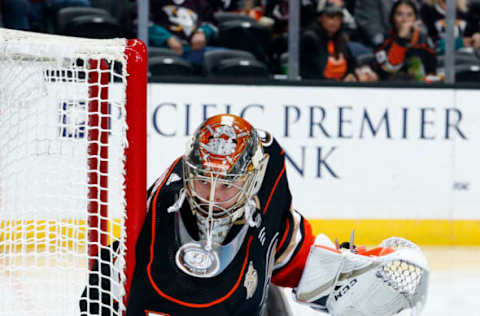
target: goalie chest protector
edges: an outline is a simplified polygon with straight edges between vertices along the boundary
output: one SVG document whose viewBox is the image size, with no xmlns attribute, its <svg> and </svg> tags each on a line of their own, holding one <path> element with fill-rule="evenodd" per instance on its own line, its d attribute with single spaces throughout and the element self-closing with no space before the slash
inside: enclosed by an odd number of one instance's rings
<svg viewBox="0 0 480 316">
<path fill-rule="evenodd" d="M 137 316 L 142 315 L 151 316 L 162 315 L 177 316 L 200 315 L 216 316 L 243 315 L 261 315 L 267 296 L 279 236 L 283 235 L 285 216 L 290 209 L 291 197 L 285 172 L 284 152 L 274 139 L 270 139 L 270 143 L 264 146 L 265 153 L 269 154 L 269 161 L 262 186 L 258 194 L 256 214 L 260 214 L 262 223 L 257 227 L 249 227 L 243 243 L 234 259 L 219 275 L 209 278 L 200 278 L 187 275 L 176 266 L 175 255 L 181 244 L 176 240 L 174 213 L 168 213 L 167 209 L 176 201 L 178 193 L 183 186 L 182 165 L 180 157 L 169 169 L 163 180 L 158 181 L 150 191 L 149 211 L 136 248 L 136 266 L 128 303 L 127 316 Z M 188 202 L 184 201 L 182 215 L 185 209 L 189 212 Z"/>
</svg>

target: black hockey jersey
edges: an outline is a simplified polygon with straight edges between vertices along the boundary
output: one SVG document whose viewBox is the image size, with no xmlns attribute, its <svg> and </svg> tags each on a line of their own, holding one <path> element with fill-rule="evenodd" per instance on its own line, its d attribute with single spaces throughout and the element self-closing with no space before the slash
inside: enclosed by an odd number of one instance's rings
<svg viewBox="0 0 480 316">
<path fill-rule="evenodd" d="M 271 281 L 280 286 L 294 287 L 298 284 L 310 247 L 314 240 L 309 223 L 291 207 L 291 195 L 286 178 L 284 152 L 273 138 L 269 138 L 264 145 L 264 151 L 270 156 L 262 186 L 258 193 L 256 213 L 261 216 L 261 225 L 249 227 L 243 242 L 234 259 L 219 275 L 209 278 L 199 278 L 188 275 L 179 269 L 175 262 L 175 255 L 181 245 L 176 237 L 175 228 L 175 213 L 167 212 L 168 207 L 174 204 L 183 185 L 182 171 L 182 157 L 176 160 L 169 169 L 149 190 L 149 208 L 147 217 L 136 247 L 136 265 L 130 291 L 127 308 L 127 316 L 151 316 L 162 315 L 177 316 L 200 315 L 262 315 L 262 309 L 267 299 L 268 288 Z M 180 211 L 185 224 L 194 237 L 197 233 L 195 221 L 186 200 Z M 235 224 L 232 231 L 236 229 Z"/>
</svg>

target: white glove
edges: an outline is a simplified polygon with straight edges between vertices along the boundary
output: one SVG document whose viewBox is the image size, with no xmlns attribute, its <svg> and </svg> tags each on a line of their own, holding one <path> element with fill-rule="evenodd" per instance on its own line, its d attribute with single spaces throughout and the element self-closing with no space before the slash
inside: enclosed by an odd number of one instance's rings
<svg viewBox="0 0 480 316">
<path fill-rule="evenodd" d="M 368 251 L 364 248 L 359 248 L 354 251 L 339 249 L 324 235 L 319 235 L 312 246 L 299 284 L 295 291 L 297 301 L 308 304 L 315 309 L 326 311 L 335 316 L 389 316 L 411 308 L 417 316 L 421 311 L 425 302 L 427 293 L 429 271 L 426 259 L 419 247 L 409 241 L 402 238 L 390 238 L 382 242 L 379 247 Z"/>
</svg>

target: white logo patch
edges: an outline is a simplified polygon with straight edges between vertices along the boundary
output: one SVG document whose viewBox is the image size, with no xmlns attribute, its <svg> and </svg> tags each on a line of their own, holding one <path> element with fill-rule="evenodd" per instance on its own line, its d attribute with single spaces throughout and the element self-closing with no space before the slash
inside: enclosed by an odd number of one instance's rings
<svg viewBox="0 0 480 316">
<path fill-rule="evenodd" d="M 181 180 L 181 178 L 176 173 L 172 173 L 167 181 L 165 185 L 167 186 L 171 184 L 173 182 L 175 182 Z"/>
<path fill-rule="evenodd" d="M 245 277 L 244 285 L 246 289 L 247 293 L 246 299 L 250 299 L 253 295 L 254 294 L 257 287 L 258 279 L 258 274 L 256 270 L 253 266 L 253 264 L 251 260 L 246 274 Z"/>
<path fill-rule="evenodd" d="M 212 137 L 209 139 L 208 144 L 201 144 L 201 147 L 213 154 L 218 155 L 230 155 L 234 153 L 237 145 L 236 141 L 237 137 L 235 130 L 232 126 L 225 125 L 217 127 L 214 131 L 211 131 Z"/>
</svg>

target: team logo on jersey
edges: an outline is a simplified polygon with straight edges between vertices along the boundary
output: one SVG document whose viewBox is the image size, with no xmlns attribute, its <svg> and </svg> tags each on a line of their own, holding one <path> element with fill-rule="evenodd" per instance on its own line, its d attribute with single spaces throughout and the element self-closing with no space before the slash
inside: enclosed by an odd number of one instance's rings
<svg viewBox="0 0 480 316">
<path fill-rule="evenodd" d="M 181 180 L 181 178 L 176 173 L 172 173 L 166 183 L 166 186 L 170 185 L 173 181 L 174 182 Z"/>
<path fill-rule="evenodd" d="M 198 14 L 188 8 L 179 6 L 171 5 L 167 5 L 163 7 L 164 13 L 168 16 L 169 20 L 172 24 L 169 28 L 171 31 L 182 32 L 188 37 L 192 35 L 196 29 L 198 18 Z"/>
<path fill-rule="evenodd" d="M 247 293 L 246 299 L 250 299 L 253 295 L 254 294 L 257 287 L 258 281 L 258 275 L 257 271 L 253 266 L 253 264 L 251 260 L 246 274 L 245 277 L 244 285 L 246 289 Z"/>
</svg>

